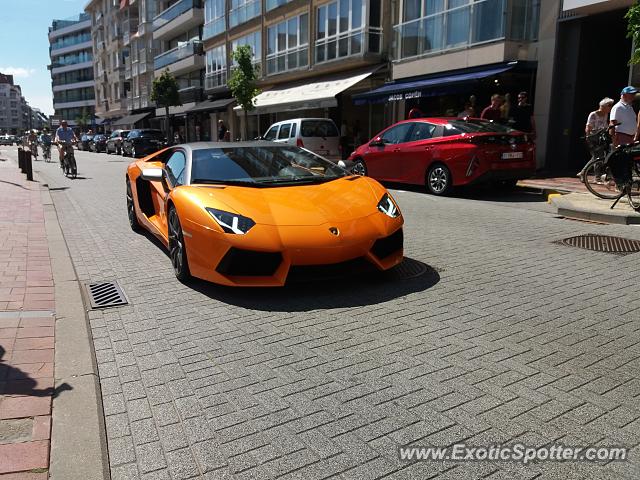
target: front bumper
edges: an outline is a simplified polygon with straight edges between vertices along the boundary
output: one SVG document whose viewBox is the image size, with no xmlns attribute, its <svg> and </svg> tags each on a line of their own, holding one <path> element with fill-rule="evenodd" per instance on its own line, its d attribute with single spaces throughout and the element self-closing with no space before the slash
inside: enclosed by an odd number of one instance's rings
<svg viewBox="0 0 640 480">
<path fill-rule="evenodd" d="M 182 223 L 191 274 L 199 278 L 223 285 L 256 287 L 265 286 L 281 286 L 285 284 L 291 270 L 297 267 L 311 267 L 343 264 L 361 258 L 378 270 L 388 270 L 403 261 L 403 242 L 402 217 L 392 219 L 380 214 L 373 215 L 352 221 L 314 226 L 280 226 L 256 225 L 247 235 L 230 235 L 187 221 Z M 332 234 L 329 228 L 338 228 L 339 235 Z"/>
</svg>

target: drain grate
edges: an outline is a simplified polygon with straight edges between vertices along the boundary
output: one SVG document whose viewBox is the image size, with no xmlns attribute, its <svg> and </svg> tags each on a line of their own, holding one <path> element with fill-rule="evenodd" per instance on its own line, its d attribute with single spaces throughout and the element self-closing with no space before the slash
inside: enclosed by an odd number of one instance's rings
<svg viewBox="0 0 640 480">
<path fill-rule="evenodd" d="M 618 237 L 593 234 L 587 234 L 585 235 L 577 236 L 564 239 L 558 242 L 563 245 L 600 252 L 624 255 L 640 252 L 640 241 Z"/>
<path fill-rule="evenodd" d="M 86 291 L 91 304 L 91 309 L 99 309 L 120 306 L 128 304 L 128 301 L 124 293 L 116 281 L 104 282 L 85 284 Z"/>
</svg>

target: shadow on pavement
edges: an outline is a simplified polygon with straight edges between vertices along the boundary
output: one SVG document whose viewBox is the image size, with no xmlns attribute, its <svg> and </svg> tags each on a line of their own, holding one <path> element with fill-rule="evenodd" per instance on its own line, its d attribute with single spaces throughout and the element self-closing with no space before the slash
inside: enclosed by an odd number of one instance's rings
<svg viewBox="0 0 640 480">
<path fill-rule="evenodd" d="M 405 258 L 403 264 L 387 272 L 369 271 L 352 275 L 291 283 L 279 288 L 243 288 L 225 287 L 199 280 L 194 280 L 188 285 L 193 289 L 215 300 L 243 308 L 261 311 L 299 312 L 328 309 L 355 307 L 379 304 L 410 294 L 427 290 L 440 282 L 440 275 L 434 268 L 416 260 Z M 410 263 L 409 269 L 402 267 Z M 406 275 L 407 270 L 410 275 Z"/>
<path fill-rule="evenodd" d="M 452 198 L 483 201 L 508 202 L 518 203 L 537 202 L 546 202 L 546 197 L 538 192 L 531 192 L 519 187 L 508 189 L 502 189 L 488 185 L 477 185 L 479 186 L 458 187 L 454 189 L 452 193 L 447 196 L 441 198 Z M 401 184 L 386 182 L 382 182 L 385 187 L 389 189 L 407 191 L 426 195 L 430 195 L 423 186 Z"/>
<path fill-rule="evenodd" d="M 52 387 L 41 389 L 34 388 L 37 384 L 36 380 L 32 378 L 27 374 L 21 370 L 11 365 L 4 363 L 2 359 L 6 351 L 0 344 L 0 378 L 5 379 L 0 382 L 0 395 L 19 395 L 39 397 L 51 396 L 56 399 L 62 391 L 68 391 L 73 390 L 72 386 L 65 382 L 54 388 Z"/>
</svg>

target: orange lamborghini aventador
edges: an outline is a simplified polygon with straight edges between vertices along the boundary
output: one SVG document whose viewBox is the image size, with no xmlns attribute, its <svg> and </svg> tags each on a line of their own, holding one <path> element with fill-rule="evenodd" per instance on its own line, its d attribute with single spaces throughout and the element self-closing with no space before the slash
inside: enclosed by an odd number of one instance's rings
<svg viewBox="0 0 640 480">
<path fill-rule="evenodd" d="M 355 260 L 365 260 L 380 270 L 387 270 L 403 260 L 403 218 L 395 201 L 382 185 L 371 178 L 353 175 L 342 168 L 302 148 L 265 142 L 201 143 L 178 145 L 129 164 L 126 177 L 128 217 L 132 230 L 146 229 L 156 236 L 168 249 L 177 278 L 184 282 L 191 276 L 228 286 L 282 286 L 290 272 L 297 267 L 341 264 Z"/>
</svg>

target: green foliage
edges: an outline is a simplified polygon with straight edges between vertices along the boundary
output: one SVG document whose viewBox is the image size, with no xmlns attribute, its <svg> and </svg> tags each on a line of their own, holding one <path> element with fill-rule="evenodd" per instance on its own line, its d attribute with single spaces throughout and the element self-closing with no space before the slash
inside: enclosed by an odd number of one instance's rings
<svg viewBox="0 0 640 480">
<path fill-rule="evenodd" d="M 640 63 L 640 5 L 638 4 L 638 0 L 635 0 L 634 2 L 625 15 L 625 19 L 627 20 L 627 37 L 632 39 L 633 43 L 633 50 L 629 64 L 632 65 Z"/>
<path fill-rule="evenodd" d="M 158 78 L 154 79 L 150 99 L 160 107 L 178 106 L 182 105 L 179 94 L 178 84 L 175 78 L 167 68 Z"/>
<path fill-rule="evenodd" d="M 232 58 L 237 64 L 232 70 L 230 77 L 227 84 L 233 96 L 240 107 L 246 112 L 254 109 L 254 99 L 261 92 L 256 86 L 256 81 L 258 76 L 256 68 L 252 63 L 252 50 L 250 46 L 246 45 L 241 45 L 232 54 Z"/>
<path fill-rule="evenodd" d="M 76 116 L 75 123 L 82 129 L 83 129 L 88 125 L 89 125 L 92 119 L 90 115 L 88 114 L 87 109 L 83 106 L 81 113 L 77 118 Z"/>
</svg>

